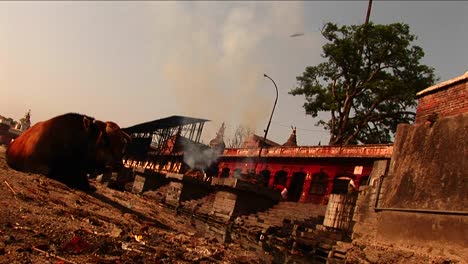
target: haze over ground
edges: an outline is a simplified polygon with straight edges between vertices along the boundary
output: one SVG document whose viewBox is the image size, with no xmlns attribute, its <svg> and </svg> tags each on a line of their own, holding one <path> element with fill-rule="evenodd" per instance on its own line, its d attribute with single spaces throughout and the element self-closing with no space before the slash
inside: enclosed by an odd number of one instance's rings
<svg viewBox="0 0 468 264">
<path fill-rule="evenodd" d="M 254 127 L 257 134 L 263 135 L 275 98 L 274 86 L 270 80 L 263 77 L 264 72 L 274 79 L 279 89 L 279 98 L 268 136 L 273 141 L 284 144 L 291 131 L 290 125 L 297 126 L 298 145 L 328 144 L 328 132 L 314 125 L 316 121 L 305 115 L 303 108 L 304 98 L 287 94 L 307 66 L 315 65 L 321 62 L 322 46 L 325 42 L 319 31 L 325 22 L 333 22 L 344 25 L 364 23 L 367 1 L 249 2 L 171 2 L 89 1 L 67 2 L 0 2 L 0 99 L 0 114 L 18 119 L 30 108 L 33 123 L 67 112 L 77 112 L 91 115 L 99 119 L 116 121 L 123 127 L 172 115 L 182 115 L 213 120 L 206 124 L 203 138 L 205 142 L 212 138 L 223 121 L 227 124 L 227 139 L 239 122 Z M 426 54 L 423 62 L 435 68 L 441 82 L 467 72 L 468 54 L 466 50 L 468 43 L 468 4 L 463 1 L 373 1 L 371 20 L 375 23 L 403 22 L 410 25 L 412 33 L 418 36 L 416 44 L 422 47 Z M 296 37 L 289 36 L 296 33 L 305 33 Z"/>
</svg>

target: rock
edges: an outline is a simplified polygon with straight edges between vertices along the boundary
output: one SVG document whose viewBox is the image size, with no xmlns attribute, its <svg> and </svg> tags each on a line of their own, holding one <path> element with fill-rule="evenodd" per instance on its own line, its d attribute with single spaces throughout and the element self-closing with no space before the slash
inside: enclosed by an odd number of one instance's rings
<svg viewBox="0 0 468 264">
<path fill-rule="evenodd" d="M 4 255 L 5 253 L 5 247 L 6 247 L 5 243 L 1 242 L 0 243 L 0 255 Z"/>
<path fill-rule="evenodd" d="M 5 244 L 9 244 L 15 241 L 15 238 L 13 236 L 5 235 L 2 237 L 2 239 Z"/>
<path fill-rule="evenodd" d="M 118 228 L 119 227 L 114 226 L 109 235 L 109 236 L 114 238 L 119 237 L 122 233 L 122 229 Z"/>
<path fill-rule="evenodd" d="M 365 254 L 365 258 L 371 263 L 381 263 L 379 262 L 380 258 L 380 253 L 376 251 L 371 249 L 368 247 L 366 247 L 363 251 Z"/>
</svg>

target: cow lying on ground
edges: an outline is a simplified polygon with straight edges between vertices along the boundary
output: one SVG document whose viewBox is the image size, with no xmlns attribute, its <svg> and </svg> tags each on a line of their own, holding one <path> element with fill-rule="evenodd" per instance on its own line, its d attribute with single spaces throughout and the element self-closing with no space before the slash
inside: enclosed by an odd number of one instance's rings
<svg viewBox="0 0 468 264">
<path fill-rule="evenodd" d="M 87 174 L 101 173 L 107 169 L 119 170 L 123 167 L 122 158 L 126 143 L 130 141 L 129 135 L 122 131 L 118 125 L 113 122 L 103 122 L 88 116 L 74 113 L 69 113 L 35 124 L 11 143 L 6 152 L 6 160 L 8 165 L 15 170 L 42 174 L 60 181 L 73 188 L 84 190 L 90 190 Z"/>
</svg>

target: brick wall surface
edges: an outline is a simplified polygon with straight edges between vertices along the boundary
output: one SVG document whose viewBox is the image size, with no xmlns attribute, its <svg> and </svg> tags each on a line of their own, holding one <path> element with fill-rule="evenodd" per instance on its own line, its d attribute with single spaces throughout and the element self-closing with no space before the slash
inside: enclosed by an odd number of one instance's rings
<svg viewBox="0 0 468 264">
<path fill-rule="evenodd" d="M 216 194 L 214 203 L 213 204 L 212 214 L 213 216 L 227 221 L 228 220 L 230 219 L 235 208 L 236 203 L 237 195 L 229 192 L 223 191 L 218 191 Z"/>
<path fill-rule="evenodd" d="M 418 99 L 418 106 L 416 116 L 416 123 L 423 123 L 427 120 L 429 116 L 435 113 L 437 114 L 439 118 L 456 115 L 468 112 L 468 100 L 467 96 L 468 90 L 468 81 L 462 81 L 445 87 L 423 95 Z"/>
</svg>

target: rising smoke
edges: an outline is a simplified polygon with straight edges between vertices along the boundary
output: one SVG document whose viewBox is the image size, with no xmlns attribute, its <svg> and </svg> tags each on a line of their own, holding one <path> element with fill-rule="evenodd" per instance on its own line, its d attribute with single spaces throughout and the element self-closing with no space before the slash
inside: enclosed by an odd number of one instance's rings
<svg viewBox="0 0 468 264">
<path fill-rule="evenodd" d="M 221 153 L 215 149 L 211 148 L 204 148 L 198 145 L 192 144 L 185 144 L 184 149 L 184 161 L 190 168 L 195 169 L 199 169 L 205 171 L 207 168 L 216 163 L 217 160 L 222 153 Z"/>
<path fill-rule="evenodd" d="M 204 133 L 208 139 L 213 138 L 222 121 L 228 123 L 229 134 L 233 134 L 235 127 L 239 124 L 255 129 L 260 125 L 263 126 L 269 115 L 274 97 L 270 89 L 270 83 L 266 84 L 263 75 L 267 67 L 268 57 L 274 56 L 263 47 L 279 38 L 287 37 L 291 32 L 303 29 L 302 3 L 261 2 L 180 2 L 162 3 L 158 2 L 158 25 L 165 25 L 160 30 L 161 36 L 172 40 L 170 47 L 163 51 L 164 66 L 161 73 L 165 78 L 177 101 L 183 115 L 206 118 L 213 121 L 206 125 Z M 265 94 L 265 85 L 268 85 L 268 94 Z"/>
<path fill-rule="evenodd" d="M 209 146 L 192 141 L 181 138 L 177 141 L 178 146 L 182 147 L 184 154 L 184 163 L 192 169 L 198 169 L 204 172 L 212 170 L 216 171 L 218 170 L 213 168 L 216 166 L 216 162 L 221 154 L 223 153 L 225 147 L 224 138 L 223 140 L 225 126 L 223 124 L 217 133 L 215 138 L 211 140 Z"/>
</svg>

